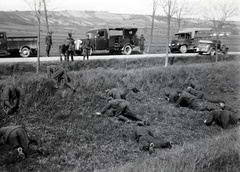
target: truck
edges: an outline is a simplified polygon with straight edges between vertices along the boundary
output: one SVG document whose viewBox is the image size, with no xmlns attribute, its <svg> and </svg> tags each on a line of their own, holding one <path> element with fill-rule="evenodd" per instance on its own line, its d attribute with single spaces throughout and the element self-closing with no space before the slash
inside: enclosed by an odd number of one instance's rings
<svg viewBox="0 0 240 172">
<path fill-rule="evenodd" d="M 134 47 L 139 45 L 138 44 L 138 39 L 136 33 L 138 29 L 138 28 L 117 27 L 112 27 L 110 28 L 104 28 L 88 30 L 86 34 L 90 36 L 89 37 L 91 41 L 91 47 L 90 54 L 93 53 L 99 53 L 108 51 L 111 54 L 117 54 L 121 53 L 126 55 L 130 55 L 132 52 Z M 83 48 L 82 44 L 84 40 L 85 39 L 77 39 L 75 42 L 75 51 L 77 54 L 81 54 L 83 50 Z"/>
<path fill-rule="evenodd" d="M 212 29 L 210 28 L 187 28 L 185 29 L 178 31 L 180 32 L 175 33 L 174 37 L 169 45 L 170 52 L 173 53 L 179 52 L 183 53 L 192 52 L 196 52 L 199 40 L 209 40 L 211 39 Z"/>
<path fill-rule="evenodd" d="M 19 55 L 23 57 L 28 57 L 31 55 L 36 55 L 37 53 L 37 42 L 38 38 L 37 36 L 33 36 L 15 37 L 7 37 L 7 33 L 5 32 L 1 32 L 0 30 L 0 54 L 1 56 L 14 55 Z"/>
</svg>

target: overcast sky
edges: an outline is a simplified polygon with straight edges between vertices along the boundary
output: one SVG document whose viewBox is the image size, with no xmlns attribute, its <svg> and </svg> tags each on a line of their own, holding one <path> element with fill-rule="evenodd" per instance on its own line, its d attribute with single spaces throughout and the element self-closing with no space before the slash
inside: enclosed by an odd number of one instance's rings
<svg viewBox="0 0 240 172">
<path fill-rule="evenodd" d="M 151 15 L 152 13 L 152 6 L 153 0 L 45 0 L 48 4 L 47 8 L 51 11 L 64 10 L 78 10 L 82 11 L 86 10 L 101 11 L 106 11 L 114 13 L 135 14 L 146 14 Z M 26 1 L 31 3 L 35 0 L 0 0 L 0 11 L 14 11 L 16 10 L 21 11 L 25 11 L 32 10 L 28 4 L 27 5 Z M 213 0 L 185 0 L 191 2 L 195 8 L 198 8 L 198 6 L 203 5 Z M 236 4 L 240 9 L 240 0 L 233 0 Z M 235 20 L 239 20 L 240 22 L 240 15 L 233 18 L 231 19 Z M 158 7 L 157 14 L 161 14 L 162 10 Z M 218 0 L 218 2 L 222 1 L 229 2 L 229 0 Z"/>
</svg>

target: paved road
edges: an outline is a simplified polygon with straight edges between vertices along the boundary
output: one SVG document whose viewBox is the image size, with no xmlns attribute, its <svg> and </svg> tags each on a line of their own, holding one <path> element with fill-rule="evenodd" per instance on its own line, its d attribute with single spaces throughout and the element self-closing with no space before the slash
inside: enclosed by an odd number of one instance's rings
<svg viewBox="0 0 240 172">
<path fill-rule="evenodd" d="M 136 58 L 148 58 L 155 57 L 164 58 L 165 56 L 165 54 L 138 54 L 136 55 L 98 55 L 90 56 L 89 58 L 90 60 L 101 59 L 113 59 Z M 9 57 L 5 58 L 1 57 L 0 59 L 0 63 L 6 63 L 23 62 L 37 62 L 37 57 L 22 58 L 20 57 Z M 178 54 L 169 54 L 169 57 L 190 57 L 188 56 L 193 57 L 199 54 L 195 53 L 181 54 L 180 53 Z M 40 61 L 42 62 L 51 61 L 59 61 L 60 58 L 58 57 L 40 57 Z M 81 56 L 74 56 L 74 60 L 81 60 L 84 58 Z M 233 54 L 240 55 L 240 52 L 230 52 L 227 54 Z"/>
</svg>

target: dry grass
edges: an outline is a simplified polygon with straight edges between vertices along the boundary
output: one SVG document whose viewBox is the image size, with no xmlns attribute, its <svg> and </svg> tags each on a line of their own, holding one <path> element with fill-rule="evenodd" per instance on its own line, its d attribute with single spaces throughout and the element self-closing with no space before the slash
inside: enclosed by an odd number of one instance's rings
<svg viewBox="0 0 240 172">
<path fill-rule="evenodd" d="M 197 149 L 206 142 L 210 145 L 217 142 L 207 140 L 221 133 L 221 129 L 216 126 L 207 127 L 203 123 L 203 118 L 208 114 L 198 112 L 185 108 L 176 108 L 164 100 L 164 92 L 173 89 L 182 89 L 190 80 L 194 82 L 207 93 L 223 99 L 235 109 L 239 104 L 239 80 L 240 68 L 237 60 L 214 63 L 203 63 L 184 65 L 174 65 L 167 68 L 160 67 L 155 63 L 162 64 L 159 59 L 154 58 L 147 61 L 146 59 L 124 60 L 97 61 L 81 62 L 66 64 L 74 85 L 78 87 L 78 92 L 73 95 L 70 90 L 55 90 L 52 85 L 45 77 L 45 68 L 47 64 L 41 66 L 42 73 L 37 77 L 34 72 L 34 66 L 21 64 L 16 67 L 7 65 L 1 66 L 2 82 L 12 81 L 11 75 L 15 75 L 15 83 L 20 88 L 22 95 L 20 113 L 14 116 L 1 116 L 0 126 L 16 124 L 21 124 L 26 126 L 32 136 L 40 142 L 41 146 L 50 150 L 50 156 L 44 157 L 33 155 L 23 163 L 14 158 L 13 154 L 9 154 L 7 147 L 0 147 L 0 171 L 91 171 L 99 169 L 108 169 L 116 166 L 125 168 L 124 163 L 137 163 L 149 158 L 148 153 L 139 151 L 137 144 L 130 138 L 135 127 L 134 123 L 126 124 L 109 117 L 96 117 L 92 113 L 102 108 L 105 104 L 104 89 L 115 87 L 122 87 L 124 83 L 133 83 L 142 91 L 137 94 L 130 93 L 127 98 L 131 103 L 138 114 L 151 122 L 151 129 L 158 135 L 177 142 L 175 148 L 169 151 L 169 156 L 167 150 L 159 150 L 159 154 L 166 155 L 166 159 L 172 156 L 177 158 L 185 156 L 191 158 L 201 156 L 208 157 L 206 149 Z M 181 165 L 186 162 L 179 162 L 175 159 L 166 161 L 162 159 L 146 162 L 146 170 L 153 168 L 161 168 L 161 163 L 167 167 L 174 163 L 176 168 L 180 168 L 177 164 Z M 217 156 L 208 156 L 217 161 L 223 155 Z M 226 152 L 228 158 L 231 154 L 231 149 L 227 147 Z M 185 167 L 193 168 L 189 162 Z M 220 149 L 213 147 L 213 152 Z M 204 138 L 203 142 L 196 143 Z M 7 74 L 4 69 L 9 69 Z M 188 154 L 195 151 L 194 155 Z M 226 159 L 230 161 L 231 157 Z"/>
</svg>

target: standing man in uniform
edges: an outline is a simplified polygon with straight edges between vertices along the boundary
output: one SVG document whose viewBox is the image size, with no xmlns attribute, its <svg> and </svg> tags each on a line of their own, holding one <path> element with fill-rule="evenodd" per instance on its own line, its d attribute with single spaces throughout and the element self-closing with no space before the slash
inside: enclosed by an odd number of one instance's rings
<svg viewBox="0 0 240 172">
<path fill-rule="evenodd" d="M 50 30 L 47 34 L 47 36 L 45 38 L 46 52 L 46 56 L 49 57 L 50 56 L 50 52 L 52 44 L 52 33 Z"/>
<path fill-rule="evenodd" d="M 47 70 L 48 78 L 52 79 L 55 84 L 55 87 L 58 88 L 61 83 L 64 85 L 65 85 L 70 88 L 73 92 L 76 92 L 76 90 L 72 84 L 71 83 L 70 84 L 71 80 L 67 73 L 66 69 L 59 65 L 49 65 L 51 66 L 47 66 Z"/>
<path fill-rule="evenodd" d="M 139 39 L 139 45 L 141 54 L 143 54 L 145 48 L 144 41 L 145 43 L 145 39 L 143 35 L 143 33 Z"/>
<path fill-rule="evenodd" d="M 140 150 L 144 150 L 146 151 L 148 150 L 150 154 L 153 153 L 155 148 L 172 148 L 172 141 L 166 141 L 158 138 L 154 136 L 154 135 L 150 129 L 146 127 L 146 124 L 142 122 L 138 122 L 137 125 L 139 126 L 135 129 L 133 137 L 134 139 L 134 140 L 138 142 L 140 146 Z"/>
<path fill-rule="evenodd" d="M 6 115 L 12 114 L 18 111 L 19 109 L 20 93 L 20 92 L 13 84 L 9 84 L 5 86 L 2 90 L 2 97 L 1 95 L 2 101 L 2 106 L 3 110 Z"/>
<path fill-rule="evenodd" d="M 87 33 L 86 37 L 87 38 L 83 40 L 83 59 L 84 61 L 86 56 L 88 61 L 89 59 L 89 58 L 91 47 L 91 39 L 90 41 L 89 36 Z"/>
<path fill-rule="evenodd" d="M 75 45 L 74 40 L 72 37 L 72 34 L 70 33 L 68 33 L 68 37 L 69 36 L 66 40 L 66 43 L 68 47 L 67 52 L 67 60 L 69 63 L 69 56 L 71 56 L 71 60 L 74 61 L 73 57 L 75 49 Z"/>
<path fill-rule="evenodd" d="M 64 57 L 64 62 L 65 61 L 67 60 L 66 57 L 66 53 L 68 49 L 68 46 L 66 42 L 65 43 L 59 46 L 60 62 L 61 61 L 63 60 L 62 57 Z"/>
</svg>

